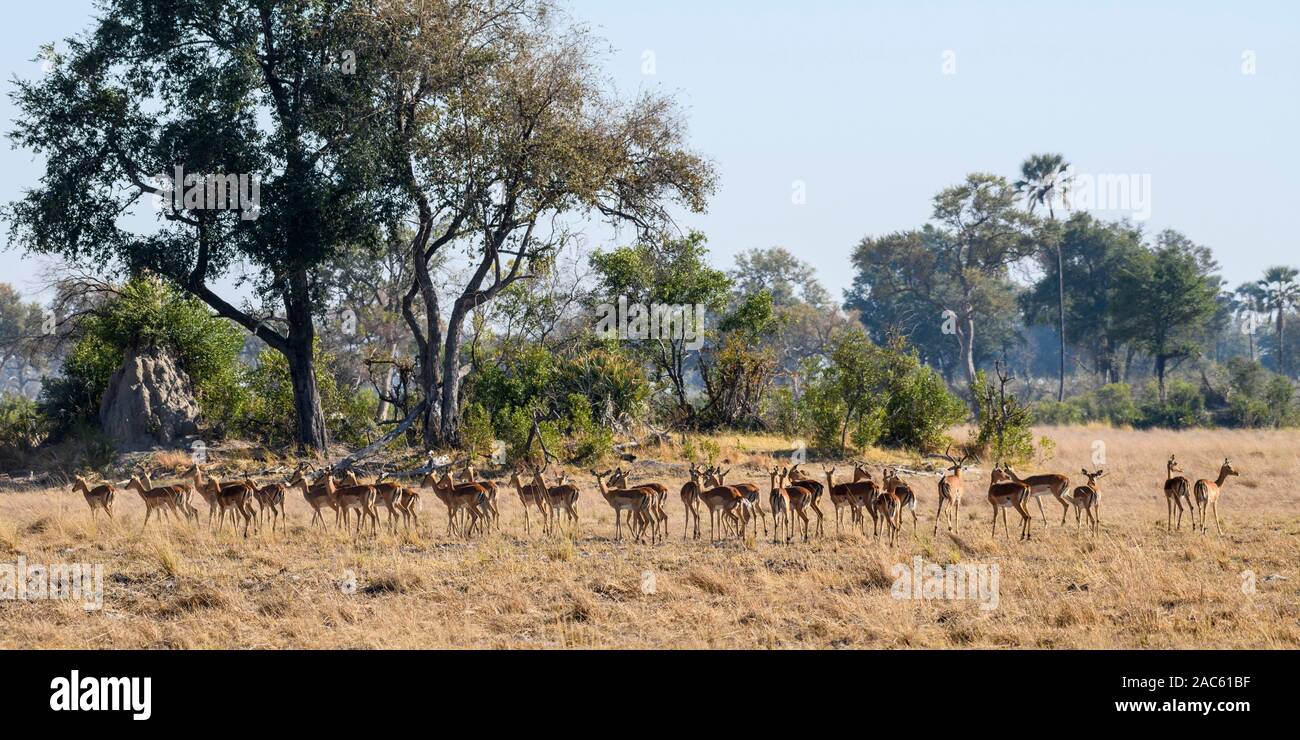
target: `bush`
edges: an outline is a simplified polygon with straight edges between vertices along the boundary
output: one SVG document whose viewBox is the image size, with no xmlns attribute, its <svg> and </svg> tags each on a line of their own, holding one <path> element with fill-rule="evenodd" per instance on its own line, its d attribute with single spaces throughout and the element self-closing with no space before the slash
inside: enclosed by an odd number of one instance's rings
<svg viewBox="0 0 1300 740">
<path fill-rule="evenodd" d="M 241 380 L 248 393 L 243 414 L 234 422 L 234 430 L 241 435 L 260 440 L 269 445 L 288 445 L 295 440 L 297 432 L 297 417 L 294 404 L 292 383 L 286 358 L 277 351 L 266 349 L 259 354 L 257 366 L 243 370 Z M 374 419 L 376 401 L 372 395 L 339 387 L 335 378 L 333 357 L 315 350 L 315 375 L 323 412 L 332 439 L 354 446 L 364 446 L 372 441 L 378 429 Z"/>
<path fill-rule="evenodd" d="M 801 404 L 806 420 L 806 429 L 819 449 L 840 449 L 848 441 L 860 450 L 879 443 L 925 449 L 940 448 L 948 428 L 966 418 L 966 407 L 948 389 L 937 373 L 921 364 L 901 340 L 896 340 L 887 348 L 876 346 L 859 330 L 842 336 L 832 352 L 830 364 L 822 366 L 810 362 L 804 370 L 810 380 Z"/>
<path fill-rule="evenodd" d="M 1159 401 L 1156 389 L 1152 386 L 1148 387 L 1137 424 L 1141 428 L 1155 428 L 1182 429 L 1213 426 L 1212 419 L 1206 408 L 1205 400 L 1198 385 L 1182 380 L 1174 380 L 1167 383 L 1167 402 L 1162 405 Z"/>
<path fill-rule="evenodd" d="M 1017 464 L 1033 459 L 1035 446 L 1032 432 L 1033 412 L 1022 404 L 999 383 L 995 384 L 989 381 L 985 372 L 979 371 L 971 390 L 978 406 L 978 426 L 974 433 L 974 447 L 982 452 L 983 456 L 993 461 Z"/>
<path fill-rule="evenodd" d="M 0 401 L 0 466 L 10 469 L 27 463 L 35 450 L 47 435 L 45 419 L 41 415 L 35 402 L 23 396 L 4 396 Z"/>
</svg>

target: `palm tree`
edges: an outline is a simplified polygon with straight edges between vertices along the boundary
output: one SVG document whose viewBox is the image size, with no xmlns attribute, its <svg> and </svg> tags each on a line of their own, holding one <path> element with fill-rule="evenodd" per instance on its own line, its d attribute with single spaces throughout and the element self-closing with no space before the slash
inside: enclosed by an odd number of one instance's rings
<svg viewBox="0 0 1300 740">
<path fill-rule="evenodd" d="M 1281 266 L 1273 266 L 1266 270 L 1263 278 L 1257 283 L 1263 292 L 1263 305 L 1266 310 L 1276 311 L 1277 343 L 1277 370 L 1284 375 L 1290 375 L 1285 350 L 1286 310 L 1300 306 L 1300 283 L 1295 282 L 1300 273 L 1296 268 Z"/>
<path fill-rule="evenodd" d="M 1039 206 L 1045 206 L 1048 210 L 1050 220 L 1055 223 L 1055 203 L 1059 200 L 1067 209 L 1070 183 L 1069 165 L 1061 154 L 1036 154 L 1028 158 L 1022 165 L 1022 179 L 1015 184 L 1020 193 L 1025 196 L 1031 213 Z M 1058 401 L 1064 401 L 1065 359 L 1066 338 L 1063 263 L 1063 248 L 1059 234 L 1056 238 L 1056 253 L 1058 268 L 1059 336 L 1059 378 Z"/>
</svg>

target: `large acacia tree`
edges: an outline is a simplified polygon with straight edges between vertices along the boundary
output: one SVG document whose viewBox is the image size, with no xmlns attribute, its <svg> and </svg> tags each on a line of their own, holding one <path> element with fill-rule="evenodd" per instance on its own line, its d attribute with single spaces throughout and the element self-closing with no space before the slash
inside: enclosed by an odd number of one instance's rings
<svg viewBox="0 0 1300 740">
<path fill-rule="evenodd" d="M 368 125 L 370 69 L 348 54 L 362 55 L 355 17 L 370 12 L 362 0 L 108 0 L 90 30 L 65 42 L 66 54 L 45 48 L 50 72 L 34 81 L 18 81 L 13 95 L 19 114 L 12 141 L 45 159 L 42 180 L 6 209 L 13 242 L 33 252 L 58 255 L 74 263 L 126 272 L 147 269 L 162 275 L 284 354 L 291 374 L 300 448 L 325 449 L 328 436 L 313 370 L 314 316 L 322 302 L 316 272 L 342 245 L 367 242 L 383 219 L 383 190 L 371 147 L 358 145 L 357 131 Z M 242 174 L 260 178 L 260 215 L 211 208 L 212 202 L 174 204 L 167 198 L 152 212 L 149 204 L 160 191 L 159 174 L 171 174 L 178 165 L 191 175 Z M 243 265 L 263 306 L 239 305 L 212 286 L 235 267 Z"/>
<path fill-rule="evenodd" d="M 596 71 L 596 43 L 585 31 L 571 24 L 546 0 L 430 0 L 417 6 L 395 0 L 378 0 L 370 33 L 381 40 L 375 129 L 388 173 L 413 214 L 415 233 L 409 248 L 413 279 L 403 302 L 403 313 L 416 343 L 423 403 L 423 434 L 426 445 L 456 444 L 459 434 L 465 322 L 472 312 L 516 282 L 534 277 L 570 238 L 576 218 L 591 216 L 630 226 L 647 239 L 669 227 L 672 206 L 701 212 L 715 179 L 710 165 L 686 147 L 684 126 L 672 99 L 650 94 L 623 102 Z M 468 264 L 468 276 L 451 284 L 436 277 L 432 267 L 450 251 Z"/>
</svg>

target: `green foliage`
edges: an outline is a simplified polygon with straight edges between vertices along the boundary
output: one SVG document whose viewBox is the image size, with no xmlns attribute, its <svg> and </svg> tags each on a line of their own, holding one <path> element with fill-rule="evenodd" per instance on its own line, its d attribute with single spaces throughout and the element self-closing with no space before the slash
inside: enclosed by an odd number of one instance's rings
<svg viewBox="0 0 1300 740">
<path fill-rule="evenodd" d="M 966 417 L 966 410 L 961 401 L 951 394 L 937 373 L 922 364 L 901 340 L 896 340 L 887 348 L 875 346 L 861 330 L 844 333 L 834 345 L 829 364 L 822 367 L 810 362 L 806 370 L 810 379 L 802 404 L 807 429 L 817 448 L 842 449 L 850 442 L 859 450 L 879 443 L 925 449 L 939 448 L 949 428 Z"/>
<path fill-rule="evenodd" d="M 1166 400 L 1162 403 L 1155 389 L 1148 388 L 1140 408 L 1140 415 L 1136 425 L 1140 428 L 1154 428 L 1181 429 L 1212 426 L 1212 416 L 1207 412 L 1205 399 L 1197 385 L 1177 378 L 1167 383 Z"/>
<path fill-rule="evenodd" d="M 0 397 L 0 465 L 9 470 L 24 463 L 46 436 L 45 422 L 35 402 L 23 396 L 8 396 Z"/>
<path fill-rule="evenodd" d="M 1031 410 L 1006 390 L 1007 382 L 990 380 L 985 372 L 979 371 L 972 390 L 978 409 L 978 426 L 974 433 L 974 446 L 983 452 L 984 457 L 993 461 L 1019 464 L 1032 459 L 1034 454 L 1034 440 L 1032 431 L 1033 415 Z"/>
<path fill-rule="evenodd" d="M 234 423 L 233 431 L 243 436 L 258 439 L 269 445 L 288 445 L 296 439 L 298 419 L 295 410 L 292 384 L 287 361 L 281 353 L 266 349 L 259 354 L 256 366 L 243 370 L 242 381 L 249 394 L 242 414 Z M 357 447 L 372 442 L 377 430 L 374 420 L 376 399 L 369 394 L 339 386 L 334 373 L 334 358 L 316 349 L 314 367 L 323 413 L 334 439 Z"/>
<path fill-rule="evenodd" d="M 535 439 L 531 450 L 527 445 L 534 415 L 541 419 L 539 430 L 551 454 L 566 454 L 566 461 L 581 464 L 598 460 L 611 451 L 614 424 L 641 417 L 650 394 L 650 385 L 639 365 L 608 345 L 599 344 L 563 362 L 543 346 L 524 344 L 489 357 L 468 380 L 469 409 L 464 418 L 466 441 L 480 455 L 482 449 L 490 450 L 499 438 L 505 445 L 509 459 L 541 459 L 540 447 Z"/>
</svg>

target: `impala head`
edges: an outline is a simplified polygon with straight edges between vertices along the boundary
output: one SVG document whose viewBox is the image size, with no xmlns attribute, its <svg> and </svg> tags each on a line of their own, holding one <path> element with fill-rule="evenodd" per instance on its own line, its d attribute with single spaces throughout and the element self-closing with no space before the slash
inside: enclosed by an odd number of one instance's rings
<svg viewBox="0 0 1300 740">
<path fill-rule="evenodd" d="M 1240 474 L 1232 465 L 1230 459 L 1225 459 L 1220 471 L 1221 477 L 1234 476 L 1239 476 Z"/>
<path fill-rule="evenodd" d="M 616 488 L 623 489 L 627 489 L 630 471 L 623 471 L 620 467 L 616 467 L 611 476 L 609 482 L 610 485 Z"/>
<path fill-rule="evenodd" d="M 344 474 L 342 481 L 346 486 L 357 486 L 361 484 L 355 470 L 348 469 Z"/>
<path fill-rule="evenodd" d="M 1096 482 L 1097 480 L 1105 475 L 1104 470 L 1099 469 L 1095 472 L 1091 473 L 1085 469 L 1082 469 L 1082 474 L 1086 476 L 1088 480 L 1088 486 L 1095 488 Z"/>
<path fill-rule="evenodd" d="M 995 465 L 991 474 L 991 482 L 994 484 L 1005 483 L 1011 480 L 1010 475 L 998 465 Z"/>
<path fill-rule="evenodd" d="M 142 493 L 146 492 L 146 488 L 138 474 L 135 474 L 130 477 L 127 487 L 130 489 L 136 490 Z"/>
<path fill-rule="evenodd" d="M 80 492 L 88 492 L 90 488 L 85 478 L 80 475 L 74 475 L 74 483 L 72 489 L 73 493 Z"/>
<path fill-rule="evenodd" d="M 1176 460 L 1176 456 L 1172 455 L 1171 456 L 1167 464 L 1167 469 L 1170 474 L 1177 472 L 1178 473 L 1184 472 Z"/>
<path fill-rule="evenodd" d="M 954 475 L 960 475 L 966 467 L 966 463 L 970 458 L 970 454 L 964 454 L 959 460 L 950 455 L 951 445 L 945 451 L 942 457 L 948 460 L 950 465 L 947 469 L 952 471 Z"/>
</svg>

